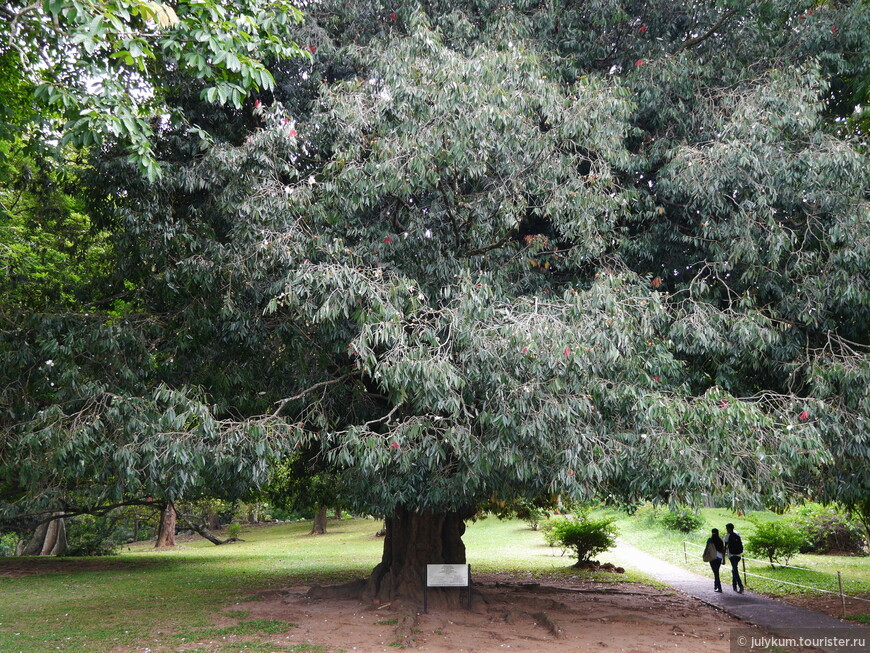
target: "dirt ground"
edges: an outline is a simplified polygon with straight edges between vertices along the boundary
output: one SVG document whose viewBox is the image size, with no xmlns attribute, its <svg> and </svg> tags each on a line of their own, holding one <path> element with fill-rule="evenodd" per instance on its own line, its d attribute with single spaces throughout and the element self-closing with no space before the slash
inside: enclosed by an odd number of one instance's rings
<svg viewBox="0 0 870 653">
<path fill-rule="evenodd" d="M 276 652 L 292 650 L 328 653 L 392 651 L 402 647 L 434 652 L 483 652 L 511 650 L 547 653 L 551 651 L 580 651 L 713 653 L 730 651 L 729 639 L 730 629 L 747 627 L 745 623 L 679 592 L 623 582 L 602 583 L 549 578 L 535 582 L 500 574 L 477 574 L 474 579 L 473 610 L 431 607 L 428 614 L 400 612 L 390 605 L 367 605 L 358 599 L 312 598 L 310 586 L 300 585 L 260 592 L 241 604 L 229 605 L 213 616 L 214 626 L 224 627 L 251 620 L 287 621 L 296 625 L 281 635 L 254 635 L 260 644 L 256 650 L 265 651 L 273 643 Z M 191 641 L 169 648 L 159 645 L 132 649 L 138 653 L 247 650 L 252 635 L 239 638 L 231 635 L 218 641 Z M 69 569 L 69 560 L 62 566 L 54 558 L 31 558 L 28 564 L 0 565 L 0 577 L 13 577 Z M 822 597 L 788 597 L 791 602 L 839 616 L 839 598 Z M 109 569 L 112 563 L 77 560 L 76 568 Z"/>
<path fill-rule="evenodd" d="M 312 599 L 307 594 L 309 587 L 299 586 L 260 593 L 259 600 L 241 604 L 251 613 L 246 619 L 287 620 L 299 626 L 272 640 L 275 644 L 328 646 L 330 651 L 389 651 L 404 647 L 437 652 L 481 652 L 511 650 L 541 652 L 558 651 L 592 651 L 637 652 L 676 651 L 688 653 L 729 652 L 729 629 L 744 626 L 742 622 L 677 592 L 659 590 L 637 584 L 549 581 L 533 584 L 491 574 L 476 577 L 473 610 L 431 608 L 428 614 L 418 614 L 411 624 L 400 622 L 402 615 L 390 606 L 367 606 L 358 600 Z M 401 638 L 401 631 L 410 633 L 410 640 Z"/>
</svg>

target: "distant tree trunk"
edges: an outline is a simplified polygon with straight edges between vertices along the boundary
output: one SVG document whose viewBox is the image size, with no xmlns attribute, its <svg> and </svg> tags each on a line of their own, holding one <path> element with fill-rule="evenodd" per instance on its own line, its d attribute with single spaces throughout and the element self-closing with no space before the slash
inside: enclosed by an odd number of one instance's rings
<svg viewBox="0 0 870 653">
<path fill-rule="evenodd" d="M 312 528 L 310 535 L 319 535 L 326 534 L 327 520 L 327 506 L 318 506 L 314 518 Z"/>
<path fill-rule="evenodd" d="M 455 512 L 437 513 L 427 511 L 415 512 L 400 507 L 393 515 L 386 518 L 386 530 L 382 560 L 375 568 L 371 574 L 363 597 L 377 603 L 404 601 L 417 604 L 422 603 L 422 590 L 426 564 L 462 564 L 466 562 L 465 547 L 462 539 L 465 529 L 465 521 L 475 513 L 472 509 Z M 433 605 L 456 606 L 460 600 L 458 590 L 430 590 L 430 601 Z"/>
<path fill-rule="evenodd" d="M 221 527 L 220 517 L 218 513 L 213 509 L 209 508 L 207 516 L 207 525 L 209 529 L 214 530 L 219 530 Z"/>
<path fill-rule="evenodd" d="M 171 547 L 175 545 L 176 512 L 173 504 L 169 502 L 162 511 L 161 518 L 156 539 L 155 548 Z"/>
<path fill-rule="evenodd" d="M 338 508 L 335 508 L 334 519 L 339 520 L 343 519 L 342 518 L 342 510 L 340 507 L 336 507 Z"/>
<path fill-rule="evenodd" d="M 63 518 L 58 518 L 39 525 L 31 538 L 21 551 L 21 555 L 37 555 L 41 556 L 56 555 L 62 555 L 65 551 L 67 547 L 67 542 L 65 528 L 65 522 Z"/>
</svg>

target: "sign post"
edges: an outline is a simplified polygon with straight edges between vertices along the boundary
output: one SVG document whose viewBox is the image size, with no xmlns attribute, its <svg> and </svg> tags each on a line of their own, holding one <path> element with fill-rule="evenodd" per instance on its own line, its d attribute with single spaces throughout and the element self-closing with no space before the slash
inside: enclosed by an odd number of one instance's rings
<svg viewBox="0 0 870 653">
<path fill-rule="evenodd" d="M 426 567 L 426 575 L 424 583 L 424 605 L 423 609 L 424 613 L 428 613 L 428 587 L 467 587 L 467 607 L 470 612 L 472 603 L 471 586 L 470 565 L 464 564 L 428 564 Z"/>
</svg>

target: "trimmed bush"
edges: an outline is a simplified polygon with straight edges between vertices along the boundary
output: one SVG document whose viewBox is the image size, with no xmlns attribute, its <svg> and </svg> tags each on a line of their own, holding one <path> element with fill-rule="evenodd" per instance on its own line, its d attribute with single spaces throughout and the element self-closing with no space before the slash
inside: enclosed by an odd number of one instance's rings
<svg viewBox="0 0 870 653">
<path fill-rule="evenodd" d="M 704 523 L 704 519 L 689 507 L 678 507 L 668 511 L 661 516 L 660 522 L 664 528 L 671 530 L 676 530 L 685 533 L 690 533 L 700 528 Z"/>
<path fill-rule="evenodd" d="M 755 533 L 747 537 L 746 551 L 752 555 L 766 557 L 773 567 L 775 563 L 787 564 L 794 555 L 798 553 L 805 541 L 804 533 L 796 526 L 784 521 L 774 522 L 755 522 Z"/>
<path fill-rule="evenodd" d="M 551 534 L 554 542 L 559 544 L 565 550 L 572 550 L 577 558 L 576 566 L 590 560 L 591 557 L 612 548 L 615 544 L 617 532 L 614 522 L 615 518 L 589 519 L 587 515 L 580 514 L 576 519 L 562 518 L 551 521 L 552 527 L 545 535 Z"/>
</svg>

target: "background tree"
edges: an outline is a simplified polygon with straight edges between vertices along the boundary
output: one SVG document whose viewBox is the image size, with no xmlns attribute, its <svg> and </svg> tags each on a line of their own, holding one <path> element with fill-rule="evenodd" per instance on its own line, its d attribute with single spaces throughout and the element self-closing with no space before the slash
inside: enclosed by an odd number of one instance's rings
<svg viewBox="0 0 870 653">
<path fill-rule="evenodd" d="M 286 458 L 275 470 L 269 483 L 264 490 L 270 503 L 282 510 L 313 514 L 311 535 L 319 535 L 327 533 L 327 520 L 328 508 L 342 505 L 337 480 L 328 467 L 318 463 L 317 457 L 308 452 Z M 340 518 L 340 507 L 337 512 Z"/>
<path fill-rule="evenodd" d="M 124 145 L 130 160 L 152 179 L 159 173 L 151 146 L 161 121 L 187 122 L 180 108 L 167 103 L 163 89 L 155 81 L 165 70 L 179 70 L 200 89 L 201 96 L 209 102 L 240 108 L 249 92 L 270 89 L 274 81 L 263 61 L 299 56 L 303 52 L 285 36 L 287 27 L 301 20 L 299 9 L 283 0 L 247 0 L 226 5 L 209 0 L 168 4 L 149 0 L 123 0 L 107 3 L 72 0 L 53 0 L 45 3 L 7 2 L 0 9 L 0 52 L 16 54 L 20 78 L 32 86 L 35 100 L 61 118 L 62 144 L 100 145 L 106 138 Z M 0 133 L 22 127 L 19 122 L 0 122 Z"/>
</svg>

